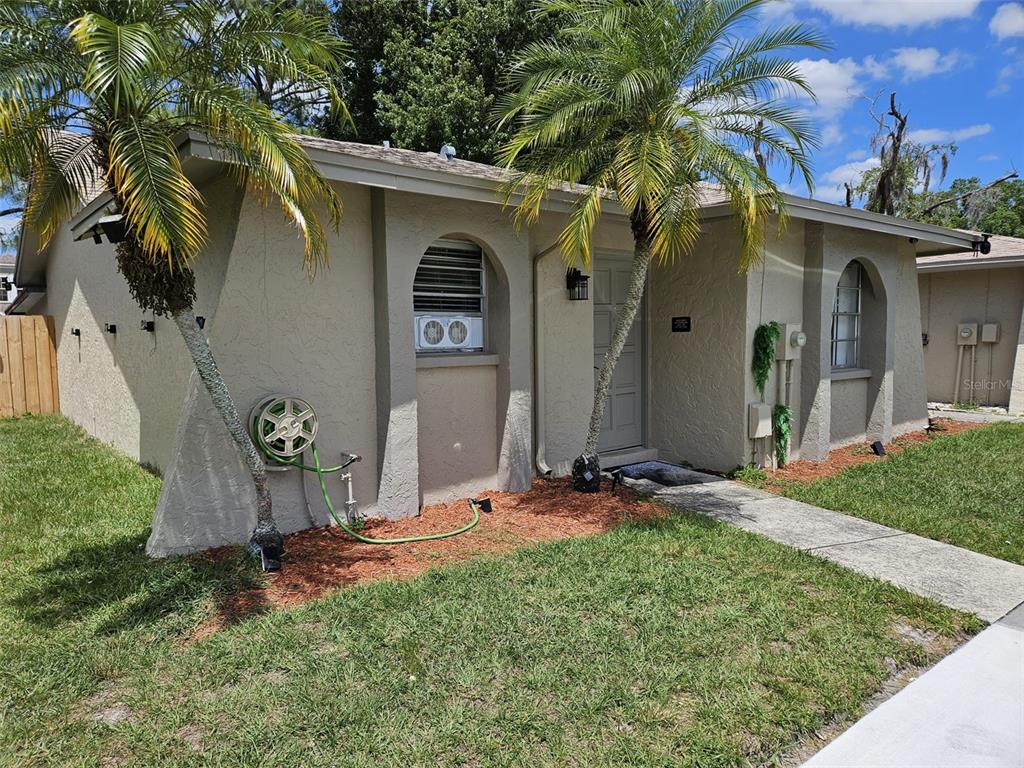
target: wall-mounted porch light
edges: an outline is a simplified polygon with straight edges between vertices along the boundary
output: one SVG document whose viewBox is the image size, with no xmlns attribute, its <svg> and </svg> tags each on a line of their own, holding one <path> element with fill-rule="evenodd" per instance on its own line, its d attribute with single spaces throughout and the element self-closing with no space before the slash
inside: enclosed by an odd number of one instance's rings
<svg viewBox="0 0 1024 768">
<path fill-rule="evenodd" d="M 145 332 L 151 333 L 155 333 L 155 321 L 151 320 L 142 320 L 140 324 L 140 329 Z"/>
<path fill-rule="evenodd" d="M 112 334 L 117 334 L 117 324 L 109 323 L 104 325 L 104 329 L 107 333 Z"/>
<path fill-rule="evenodd" d="M 583 274 L 578 268 L 572 267 L 566 271 L 566 286 L 568 291 L 569 299 L 574 301 L 581 300 L 588 300 L 589 296 L 589 283 L 590 277 Z"/>
</svg>

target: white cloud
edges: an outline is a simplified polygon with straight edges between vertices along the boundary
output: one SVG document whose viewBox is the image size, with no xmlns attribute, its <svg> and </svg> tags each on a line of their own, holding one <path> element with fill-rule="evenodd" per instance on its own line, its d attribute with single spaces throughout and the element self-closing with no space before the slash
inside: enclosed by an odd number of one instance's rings
<svg viewBox="0 0 1024 768">
<path fill-rule="evenodd" d="M 961 54 L 955 50 L 943 55 L 935 48 L 920 48 L 907 47 L 895 49 L 892 64 L 902 72 L 903 81 L 915 80 L 950 71 L 962 60 Z"/>
<path fill-rule="evenodd" d="M 873 56 L 867 56 L 864 60 L 862 65 L 865 72 L 874 79 L 883 79 L 889 76 L 889 67 L 884 63 L 878 60 Z"/>
<path fill-rule="evenodd" d="M 845 159 L 848 161 L 864 160 L 868 157 L 870 153 L 865 149 L 856 149 L 846 154 Z"/>
<path fill-rule="evenodd" d="M 820 181 L 821 186 L 841 187 L 846 182 L 855 183 L 866 170 L 879 166 L 880 162 L 877 157 L 870 157 L 863 160 L 848 162 L 841 165 L 824 174 Z"/>
<path fill-rule="evenodd" d="M 857 25 L 874 25 L 892 28 L 918 26 L 971 17 L 981 0 L 803 0 L 807 5 L 827 13 L 836 21 Z"/>
<path fill-rule="evenodd" d="M 795 63 L 817 98 L 817 111 L 823 116 L 836 117 L 848 108 L 854 99 L 862 95 L 863 91 L 858 81 L 858 77 L 863 67 L 851 58 L 847 57 L 834 62 L 826 58 L 816 59 L 803 59 Z M 798 98 L 807 99 L 806 95 L 800 92 Z"/>
<path fill-rule="evenodd" d="M 0 217 L 0 231 L 5 231 L 14 229 L 19 226 L 21 218 L 20 216 L 9 216 L 5 217 Z"/>
<path fill-rule="evenodd" d="M 978 157 L 978 160 L 982 162 L 991 162 L 995 161 L 999 159 L 999 155 L 990 153 L 988 154 L 984 154 Z"/>
<path fill-rule="evenodd" d="M 990 21 L 989 30 L 1000 40 L 1013 37 L 1024 37 L 1024 4 L 1017 2 L 1010 2 L 1000 6 Z"/>
<path fill-rule="evenodd" d="M 845 135 L 840 127 L 837 123 L 828 123 L 823 128 L 820 135 L 820 139 L 822 147 L 832 146 L 841 143 L 845 137 Z"/>
<path fill-rule="evenodd" d="M 989 96 L 998 96 L 1007 93 L 1011 90 L 1011 85 L 1012 81 L 1024 76 L 1024 54 L 1017 56 L 1015 50 L 1011 48 L 1006 53 L 1008 57 L 1012 57 L 1009 63 L 1003 66 L 999 71 L 996 82 L 992 88 L 988 93 Z"/>
<path fill-rule="evenodd" d="M 964 128 L 951 130 L 933 128 L 913 130 L 908 133 L 908 138 L 916 142 L 928 144 L 955 141 L 963 141 L 990 133 L 992 129 L 991 123 L 972 125 Z"/>
</svg>

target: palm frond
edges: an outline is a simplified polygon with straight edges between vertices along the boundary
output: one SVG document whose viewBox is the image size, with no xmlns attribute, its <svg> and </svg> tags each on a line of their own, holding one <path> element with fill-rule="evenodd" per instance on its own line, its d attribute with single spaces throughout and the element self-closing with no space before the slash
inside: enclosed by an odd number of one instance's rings
<svg viewBox="0 0 1024 768">
<path fill-rule="evenodd" d="M 113 124 L 109 137 L 109 158 L 108 181 L 131 229 L 145 251 L 152 259 L 163 258 L 174 268 L 190 265 L 205 241 L 206 226 L 203 201 L 198 191 L 184 173 L 172 138 L 161 127 L 134 116 L 129 116 Z"/>
</svg>

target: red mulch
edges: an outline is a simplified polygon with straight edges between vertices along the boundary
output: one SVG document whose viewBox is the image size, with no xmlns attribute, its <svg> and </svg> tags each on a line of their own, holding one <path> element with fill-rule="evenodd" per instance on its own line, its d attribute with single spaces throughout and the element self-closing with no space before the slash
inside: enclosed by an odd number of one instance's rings
<svg viewBox="0 0 1024 768">
<path fill-rule="evenodd" d="M 190 639 L 196 640 L 218 631 L 221 627 L 264 610 L 298 605 L 341 587 L 384 578 L 409 579 L 434 566 L 485 554 L 509 551 L 529 543 L 603 533 L 629 519 L 651 519 L 665 513 L 662 507 L 640 499 L 630 489 L 621 487 L 613 494 L 607 490 L 596 494 L 574 493 L 568 480 L 536 480 L 530 491 L 517 493 L 487 491 L 478 496 L 492 499 L 493 512 L 481 515 L 479 526 L 464 534 L 443 540 L 391 545 L 373 545 L 356 542 L 334 526 L 302 531 L 286 536 L 286 554 L 281 571 L 267 576 L 267 586 L 230 596 L 219 608 L 218 616 L 197 628 Z M 471 520 L 472 512 L 466 500 L 461 500 L 425 507 L 419 516 L 395 521 L 369 519 L 360 533 L 380 539 L 421 535 L 454 529 Z M 222 558 L 238 550 L 224 549 L 205 553 L 204 557 Z"/>
<path fill-rule="evenodd" d="M 818 462 L 799 460 L 788 464 L 783 468 L 768 472 L 769 478 L 768 484 L 770 489 L 778 490 L 779 486 L 772 482 L 779 480 L 807 484 L 819 479 L 833 476 L 848 468 L 867 462 L 884 461 L 886 457 L 878 457 L 871 451 L 870 446 L 863 444 L 855 444 L 831 451 L 825 460 Z M 984 423 L 958 421 L 946 418 L 933 419 L 934 433 L 923 430 L 907 433 L 896 438 L 885 446 L 887 455 L 896 454 L 908 447 L 930 441 L 935 436 L 950 435 L 985 426 Z"/>
</svg>

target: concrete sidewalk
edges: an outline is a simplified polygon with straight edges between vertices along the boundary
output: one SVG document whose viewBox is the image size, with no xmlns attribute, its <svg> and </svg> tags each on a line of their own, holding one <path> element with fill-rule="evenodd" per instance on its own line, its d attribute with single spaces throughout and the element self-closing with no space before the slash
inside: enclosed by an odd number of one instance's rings
<svg viewBox="0 0 1024 768">
<path fill-rule="evenodd" d="M 1018 565 L 857 518 L 764 492 L 715 476 L 678 468 L 657 472 L 658 481 L 625 479 L 631 486 L 677 508 L 697 512 L 834 561 L 849 568 L 887 581 L 956 609 L 972 612 L 987 622 L 995 622 L 1024 601 L 1024 566 Z"/>
<path fill-rule="evenodd" d="M 1024 763 L 1024 605 L 999 622 L 991 626 L 856 723 L 804 764 L 802 768 L 1020 768 Z"/>
</svg>

